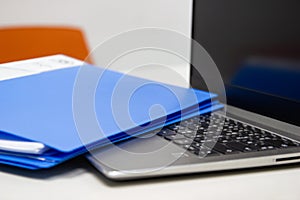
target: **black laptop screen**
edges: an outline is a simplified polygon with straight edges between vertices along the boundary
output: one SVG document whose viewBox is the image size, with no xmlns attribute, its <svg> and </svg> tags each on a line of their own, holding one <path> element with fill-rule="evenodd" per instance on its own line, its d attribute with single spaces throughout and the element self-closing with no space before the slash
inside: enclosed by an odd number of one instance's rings
<svg viewBox="0 0 300 200">
<path fill-rule="evenodd" d="M 203 46 L 213 59 L 222 75 L 226 89 L 227 103 L 231 105 L 235 106 L 271 117 L 300 126 L 300 13 L 300 1 L 296 0 L 253 0 L 249 1 L 231 0 L 224 1 L 204 0 L 194 0 L 193 11 L 193 26 L 192 35 L 193 39 Z M 192 66 L 191 71 L 191 84 L 193 88 L 206 89 L 206 86 L 201 77 Z M 192 59 L 198 55 L 192 50 Z"/>
</svg>

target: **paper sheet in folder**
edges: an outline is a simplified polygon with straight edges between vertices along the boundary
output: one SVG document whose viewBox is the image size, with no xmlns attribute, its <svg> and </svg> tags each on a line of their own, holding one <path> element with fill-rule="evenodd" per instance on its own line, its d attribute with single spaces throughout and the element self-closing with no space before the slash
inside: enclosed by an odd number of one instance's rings
<svg viewBox="0 0 300 200">
<path fill-rule="evenodd" d="M 1 112 L 0 119 L 0 139 L 43 143 L 48 149 L 39 155 L 6 151 L 0 151 L 0 163 L 31 169 L 49 168 L 71 158 L 86 152 L 90 148 L 100 147 L 108 143 L 123 140 L 133 135 L 140 134 L 148 130 L 158 128 L 162 126 L 196 114 L 205 113 L 223 107 L 216 101 L 210 101 L 216 98 L 215 94 L 155 82 L 111 71 L 96 67 L 85 65 L 41 73 L 24 77 L 0 81 L 0 108 Z M 99 79 L 99 74 L 103 74 L 94 91 L 94 98 L 87 98 L 87 100 L 92 99 L 95 118 L 97 122 L 96 126 L 90 113 L 86 113 L 89 102 L 85 105 L 80 104 L 76 105 L 76 100 L 73 92 L 79 70 L 90 78 L 82 82 L 81 86 L 86 89 L 81 94 L 85 98 L 84 94 L 89 91 L 89 84 L 92 79 Z M 127 110 L 131 120 L 123 119 L 117 115 Z M 130 100 L 126 99 L 130 92 Z M 153 111 L 150 117 L 151 106 Z M 156 110 L 154 105 L 159 105 Z M 137 89 L 132 91 L 133 87 Z"/>
</svg>

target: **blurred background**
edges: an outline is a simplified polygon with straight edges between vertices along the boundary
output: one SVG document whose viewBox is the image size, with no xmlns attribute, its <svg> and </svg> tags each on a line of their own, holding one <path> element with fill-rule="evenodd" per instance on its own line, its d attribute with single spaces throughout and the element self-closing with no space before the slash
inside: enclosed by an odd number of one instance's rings
<svg viewBox="0 0 300 200">
<path fill-rule="evenodd" d="M 191 33 L 192 0 L 128 0 L 124 1 L 116 0 L 36 0 L 0 0 L 0 28 L 31 26 L 62 26 L 79 28 L 83 31 L 89 50 L 93 49 L 98 45 L 115 35 L 129 30 L 146 27 L 155 27 L 174 30 L 183 34 L 189 37 Z M 179 72 L 185 74 L 186 84 L 188 81 L 189 70 L 188 65 L 178 65 L 174 64 L 174 70 Z M 156 70 L 161 74 L 168 73 L 170 70 L 158 66 Z M 97 64 L 102 55 L 93 55 L 94 64 Z M 145 77 L 145 73 L 140 75 Z M 183 81 L 181 84 L 185 84 Z"/>
</svg>

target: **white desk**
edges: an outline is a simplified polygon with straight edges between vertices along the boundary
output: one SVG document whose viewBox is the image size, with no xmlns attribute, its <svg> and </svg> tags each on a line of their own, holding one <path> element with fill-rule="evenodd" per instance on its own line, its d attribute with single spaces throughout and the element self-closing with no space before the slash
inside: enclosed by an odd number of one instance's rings
<svg viewBox="0 0 300 200">
<path fill-rule="evenodd" d="M 21 199 L 42 200 L 55 199 L 99 199 L 103 200 L 126 199 L 134 200 L 159 199 L 165 199 L 192 200 L 203 199 L 258 200 L 300 200 L 300 164 L 281 167 L 262 169 L 257 169 L 229 172 L 223 172 L 156 179 L 128 182 L 111 182 L 105 178 L 99 173 L 83 158 L 72 160 L 52 169 L 39 171 L 29 171 L 0 165 L 0 200 Z"/>
<path fill-rule="evenodd" d="M 93 168 L 84 158 L 71 161 L 53 169 L 42 171 L 27 171 L 8 167 L 0 166 L 0 200 L 20 199 L 43 200 L 54 199 L 108 199 L 112 200 L 117 199 L 129 199 L 134 200 L 149 199 L 176 199 L 180 200 L 187 199 L 206 199 L 257 200 L 300 200 L 300 164 L 291 166 L 273 168 L 250 170 L 245 170 L 236 172 L 222 172 L 206 174 L 201 174 L 177 177 L 164 178 L 126 182 L 112 182 L 106 179 Z"/>
</svg>

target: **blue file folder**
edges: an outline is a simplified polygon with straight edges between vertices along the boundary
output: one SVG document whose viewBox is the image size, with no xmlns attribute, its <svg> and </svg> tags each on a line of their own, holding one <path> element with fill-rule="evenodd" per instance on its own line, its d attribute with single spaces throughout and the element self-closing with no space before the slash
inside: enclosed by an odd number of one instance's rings
<svg viewBox="0 0 300 200">
<path fill-rule="evenodd" d="M 67 68 L 25 77 L 2 81 L 0 83 L 0 138 L 7 139 L 41 142 L 51 149 L 41 155 L 24 154 L 0 151 L 0 163 L 31 169 L 49 168 L 69 159 L 86 152 L 91 149 L 129 138 L 133 136 L 195 115 L 210 112 L 223 107 L 216 100 L 216 95 L 202 91 L 190 89 L 159 83 L 88 65 L 77 67 Z M 74 95 L 74 90 L 81 89 L 83 94 L 87 94 L 92 86 L 89 78 L 76 88 L 76 81 L 78 81 L 78 72 L 85 73 L 86 77 L 98 79 L 94 92 L 92 98 L 81 95 L 83 101 L 78 101 Z M 92 108 L 94 113 L 86 112 Z M 100 80 L 98 74 L 102 75 Z"/>
</svg>

